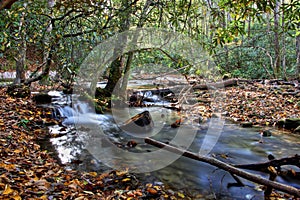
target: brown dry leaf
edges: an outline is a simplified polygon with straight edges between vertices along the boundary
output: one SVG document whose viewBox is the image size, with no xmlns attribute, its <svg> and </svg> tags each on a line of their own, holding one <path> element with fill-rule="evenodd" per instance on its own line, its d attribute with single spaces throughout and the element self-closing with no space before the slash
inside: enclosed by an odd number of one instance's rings
<svg viewBox="0 0 300 200">
<path fill-rule="evenodd" d="M 98 176 L 97 175 L 97 172 L 89 172 L 89 176 L 90 175 L 94 177 Z"/>
<path fill-rule="evenodd" d="M 6 169 L 8 171 L 14 171 L 16 167 L 14 164 L 10 164 L 0 163 L 0 167 Z"/>
<path fill-rule="evenodd" d="M 5 188 L 2 194 L 4 195 L 8 195 L 13 193 L 15 191 L 13 190 L 12 190 L 8 184 L 5 186 Z"/>
<path fill-rule="evenodd" d="M 46 195 L 42 195 L 44 196 L 39 197 L 39 200 L 48 200 L 48 196 Z"/>
<path fill-rule="evenodd" d="M 17 154 L 22 152 L 22 150 L 18 149 L 14 150 L 13 152 Z"/>
<path fill-rule="evenodd" d="M 18 200 L 22 200 L 21 196 L 17 195 L 14 196 L 10 198 L 13 198 L 11 199 Z"/>
<path fill-rule="evenodd" d="M 78 186 L 77 184 L 73 183 L 71 184 L 70 184 L 67 186 L 71 189 L 77 190 Z"/>
<path fill-rule="evenodd" d="M 275 168 L 276 167 L 270 166 L 268 167 L 268 171 L 274 174 L 277 174 L 277 172 Z"/>
<path fill-rule="evenodd" d="M 290 169 L 291 173 L 295 176 L 297 175 L 296 171 L 292 169 Z"/>
<path fill-rule="evenodd" d="M 155 195 L 158 193 L 157 190 L 156 190 L 153 188 L 147 188 L 147 190 L 150 194 Z"/>
<path fill-rule="evenodd" d="M 128 169 L 126 169 L 122 171 L 117 171 L 116 174 L 118 176 L 122 176 L 128 173 Z"/>
</svg>

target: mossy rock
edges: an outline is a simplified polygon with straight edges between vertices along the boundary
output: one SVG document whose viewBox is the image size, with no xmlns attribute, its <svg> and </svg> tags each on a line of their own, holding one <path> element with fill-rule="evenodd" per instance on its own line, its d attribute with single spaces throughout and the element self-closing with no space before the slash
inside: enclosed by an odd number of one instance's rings
<svg viewBox="0 0 300 200">
<path fill-rule="evenodd" d="M 30 97 L 31 94 L 30 87 L 26 85 L 15 84 L 17 85 L 9 85 L 7 89 L 7 94 L 12 97 L 17 98 L 26 98 Z"/>
</svg>

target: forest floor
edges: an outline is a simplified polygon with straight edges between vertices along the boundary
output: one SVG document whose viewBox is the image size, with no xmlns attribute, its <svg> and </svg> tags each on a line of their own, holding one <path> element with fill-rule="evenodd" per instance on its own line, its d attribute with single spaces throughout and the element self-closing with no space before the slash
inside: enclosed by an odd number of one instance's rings
<svg viewBox="0 0 300 200">
<path fill-rule="evenodd" d="M 198 95 L 198 104 L 193 111 L 195 113 L 201 114 L 203 118 L 211 118 L 214 112 L 219 114 L 224 118 L 237 122 L 241 124 L 248 123 L 255 126 L 270 127 L 278 125 L 278 121 L 288 118 L 300 118 L 300 89 L 298 85 L 286 84 L 275 84 L 256 82 L 247 83 L 243 82 L 236 86 L 224 88 L 219 90 L 207 92 L 207 91 L 200 92 Z M 215 93 L 219 93 L 216 96 Z"/>
<path fill-rule="evenodd" d="M 139 199 L 143 198 L 152 199 L 192 199 L 182 192 L 174 192 L 160 185 L 148 184 L 137 182 L 135 176 L 125 171 L 113 171 L 105 173 L 89 172 L 80 172 L 73 170 L 68 170 L 63 166 L 48 152 L 42 149 L 37 140 L 45 138 L 47 133 L 44 128 L 47 124 L 58 123 L 51 118 L 51 112 L 36 106 L 31 98 L 26 99 L 14 98 L 10 97 L 5 93 L 6 89 L 2 88 L 0 92 L 1 105 L 0 106 L 0 149 L 0 199 L 74 199 L 78 200 L 83 199 Z M 212 108 L 208 102 L 213 102 L 223 106 L 224 109 L 222 115 L 235 121 L 244 122 L 250 122 L 254 125 L 260 125 L 265 127 L 275 125 L 280 119 L 293 117 L 300 118 L 300 97 L 299 90 L 291 85 L 280 85 L 254 83 L 227 88 L 221 91 L 227 95 L 221 102 L 214 101 L 212 95 L 202 91 L 198 95 L 200 102 L 194 111 L 206 118 L 212 117 Z"/>
<path fill-rule="evenodd" d="M 138 199 L 142 198 L 153 199 L 192 199 L 183 193 L 165 189 L 163 185 L 156 185 L 138 182 L 135 176 L 125 171 L 112 171 L 104 173 L 90 172 L 81 172 L 67 169 L 57 161 L 51 153 L 41 148 L 38 141 L 47 137 L 47 131 L 43 128 L 48 124 L 58 123 L 51 118 L 51 111 L 44 110 L 46 108 L 37 107 L 30 98 L 26 99 L 14 98 L 7 96 L 3 87 L 0 91 L 1 106 L 0 107 L 0 174 L 0 199 L 12 199 L 16 200 L 27 199 L 73 199 L 80 200 L 84 199 L 88 200 L 95 199 Z"/>
</svg>

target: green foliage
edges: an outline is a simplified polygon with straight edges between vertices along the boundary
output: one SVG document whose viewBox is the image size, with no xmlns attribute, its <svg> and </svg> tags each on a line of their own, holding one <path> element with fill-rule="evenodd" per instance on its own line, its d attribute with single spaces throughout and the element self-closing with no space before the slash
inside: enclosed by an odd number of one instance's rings
<svg viewBox="0 0 300 200">
<path fill-rule="evenodd" d="M 217 64 L 219 68 L 222 73 L 230 73 L 233 77 L 252 78 L 273 78 L 273 73 L 274 57 L 273 36 L 272 32 L 268 34 L 267 26 L 258 23 L 254 25 L 255 29 L 251 30 L 255 33 L 253 37 L 244 39 L 241 37 L 236 38 L 234 43 L 227 44 L 224 48 L 218 47 L 216 53 L 214 57 Z M 295 52 L 294 39 L 290 37 L 285 38 L 286 48 L 285 50 L 286 52 L 285 56 L 287 69 L 286 68 L 286 72 L 288 76 L 295 74 L 296 70 L 295 63 L 296 57 Z"/>
<path fill-rule="evenodd" d="M 231 73 L 234 77 L 255 78 L 271 78 L 273 74 L 273 67 L 275 58 L 273 31 L 272 17 L 277 0 L 253 0 L 249 1 L 239 0 L 232 1 L 228 0 L 210 1 L 195 0 L 191 1 L 149 1 L 145 0 L 139 1 L 115 0 L 111 1 L 101 0 L 82 1 L 78 0 L 70 1 L 56 1 L 54 7 L 49 7 L 48 2 L 44 0 L 36 1 L 26 1 L 27 5 L 25 10 L 24 1 L 18 1 L 8 10 L 1 10 L 0 15 L 0 43 L 0 57 L 6 57 L 12 61 L 20 45 L 20 20 L 22 13 L 26 13 L 25 24 L 21 29 L 26 32 L 27 47 L 33 51 L 35 56 L 30 55 L 28 61 L 30 65 L 38 66 L 45 61 L 45 57 L 51 52 L 53 64 L 51 70 L 56 70 L 59 77 L 55 77 L 67 85 L 71 84 L 81 64 L 92 48 L 107 38 L 117 33 L 131 28 L 145 26 L 163 28 L 185 34 L 200 42 L 204 49 L 213 54 L 221 73 Z M 156 70 L 163 72 L 173 68 L 183 74 L 191 74 L 200 75 L 204 72 L 186 61 L 183 55 L 168 55 L 158 50 L 152 51 L 142 51 L 135 54 L 132 65 L 143 71 L 150 73 Z M 286 26 L 280 29 L 281 44 L 286 43 L 285 53 L 281 52 L 286 58 L 286 72 L 288 76 L 296 72 L 295 57 L 294 37 L 300 34 L 299 28 L 300 20 L 300 3 L 296 0 L 291 0 L 280 6 L 280 15 L 284 15 Z"/>
<path fill-rule="evenodd" d="M 151 51 L 139 51 L 139 52 L 135 54 L 133 61 L 132 66 L 136 68 L 136 72 L 140 72 L 141 71 L 148 73 L 166 73 L 171 72 L 185 74 L 190 74 L 192 70 L 193 72 L 197 70 L 191 66 L 187 60 L 178 55 L 166 54 L 168 52 L 163 52 L 160 50 L 155 50 L 155 49 Z"/>
</svg>

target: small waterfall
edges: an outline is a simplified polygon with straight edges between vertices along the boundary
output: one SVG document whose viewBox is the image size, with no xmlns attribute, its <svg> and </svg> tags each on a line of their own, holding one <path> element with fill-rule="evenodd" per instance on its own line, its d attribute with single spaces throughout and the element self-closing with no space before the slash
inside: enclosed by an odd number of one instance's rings
<svg viewBox="0 0 300 200">
<path fill-rule="evenodd" d="M 57 119 L 63 119 L 62 125 L 67 126 L 78 124 L 86 125 L 93 124 L 99 124 L 101 120 L 103 120 L 106 116 L 96 115 L 89 103 L 81 101 L 78 100 L 70 95 L 66 95 L 55 98 L 52 104 L 54 106 L 53 113 L 53 117 Z"/>
</svg>

